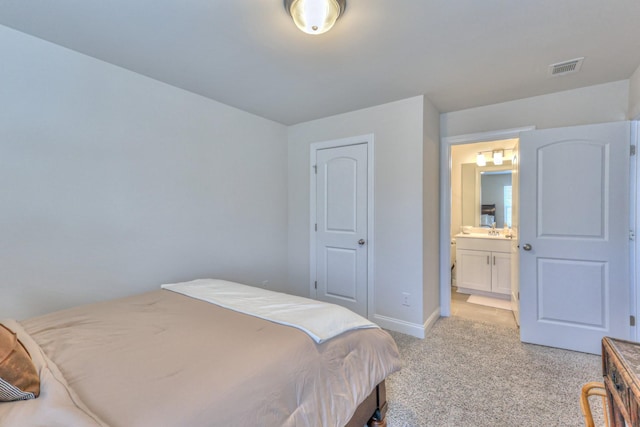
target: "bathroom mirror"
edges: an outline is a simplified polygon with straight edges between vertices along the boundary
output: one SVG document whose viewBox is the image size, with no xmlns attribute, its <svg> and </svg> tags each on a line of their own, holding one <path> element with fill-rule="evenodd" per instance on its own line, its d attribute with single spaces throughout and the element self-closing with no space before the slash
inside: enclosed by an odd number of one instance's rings
<svg viewBox="0 0 640 427">
<path fill-rule="evenodd" d="M 497 228 L 503 228 L 505 224 L 511 227 L 511 170 L 512 166 L 510 161 L 505 161 L 501 166 L 486 166 L 480 167 L 473 163 L 462 164 L 461 178 L 462 192 L 462 225 L 472 225 L 478 227 L 490 227 L 494 220 Z M 485 207 L 484 213 L 481 205 L 495 205 L 495 211 L 491 212 L 491 206 Z"/>
</svg>

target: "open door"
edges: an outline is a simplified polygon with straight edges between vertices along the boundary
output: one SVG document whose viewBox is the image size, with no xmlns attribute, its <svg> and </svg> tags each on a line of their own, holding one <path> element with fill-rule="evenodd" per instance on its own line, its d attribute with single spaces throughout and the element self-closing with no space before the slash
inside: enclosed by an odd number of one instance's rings
<svg viewBox="0 0 640 427">
<path fill-rule="evenodd" d="M 522 341 L 590 353 L 599 354 L 603 335 L 630 339 L 629 226 L 629 178 L 630 126 L 628 122 L 613 123 L 525 132 L 521 134 L 519 167 L 520 197 L 519 226 L 520 264 L 520 320 Z"/>
<path fill-rule="evenodd" d="M 520 325 L 519 276 L 519 247 L 518 243 L 519 229 L 519 205 L 520 201 L 519 188 L 519 140 L 517 140 L 513 149 L 512 166 L 512 208 L 511 227 L 512 231 L 511 254 L 511 309 L 515 318 L 516 324 Z"/>
</svg>

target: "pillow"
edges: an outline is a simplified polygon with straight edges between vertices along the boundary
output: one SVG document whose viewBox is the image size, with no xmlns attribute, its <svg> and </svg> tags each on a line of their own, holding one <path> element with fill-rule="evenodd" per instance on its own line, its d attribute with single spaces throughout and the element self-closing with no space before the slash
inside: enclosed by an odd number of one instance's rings
<svg viewBox="0 0 640 427">
<path fill-rule="evenodd" d="M 17 335 L 12 331 L 0 324 L 0 402 L 34 399 L 39 396 L 40 390 L 39 376 L 28 352 L 21 342 L 17 339 Z"/>
</svg>

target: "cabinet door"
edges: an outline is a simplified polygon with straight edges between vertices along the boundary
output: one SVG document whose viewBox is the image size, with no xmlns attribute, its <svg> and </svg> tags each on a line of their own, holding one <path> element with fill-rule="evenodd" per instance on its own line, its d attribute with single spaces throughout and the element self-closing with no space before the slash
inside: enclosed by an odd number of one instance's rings
<svg viewBox="0 0 640 427">
<path fill-rule="evenodd" d="M 493 252 L 492 255 L 492 292 L 500 293 L 509 295 L 511 290 L 511 257 L 509 253 Z"/>
<path fill-rule="evenodd" d="M 459 287 L 487 291 L 491 291 L 491 277 L 492 273 L 491 258 L 491 252 L 459 249 L 457 252 L 457 286 Z"/>
</svg>

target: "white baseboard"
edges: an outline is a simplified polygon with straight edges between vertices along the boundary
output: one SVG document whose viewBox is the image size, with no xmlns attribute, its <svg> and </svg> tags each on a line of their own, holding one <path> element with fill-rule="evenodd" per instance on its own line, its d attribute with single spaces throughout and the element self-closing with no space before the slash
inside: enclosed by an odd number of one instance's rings
<svg viewBox="0 0 640 427">
<path fill-rule="evenodd" d="M 425 322 L 424 326 L 423 326 L 425 333 L 429 331 L 434 325 L 436 322 L 441 316 L 441 312 L 440 307 L 437 307 L 429 316 Z"/>
<path fill-rule="evenodd" d="M 417 338 L 424 339 L 427 331 L 431 329 L 435 323 L 440 317 L 440 308 L 438 307 L 428 318 L 424 324 L 418 324 L 377 314 L 373 316 L 373 321 L 383 328 L 413 336 Z"/>
</svg>

